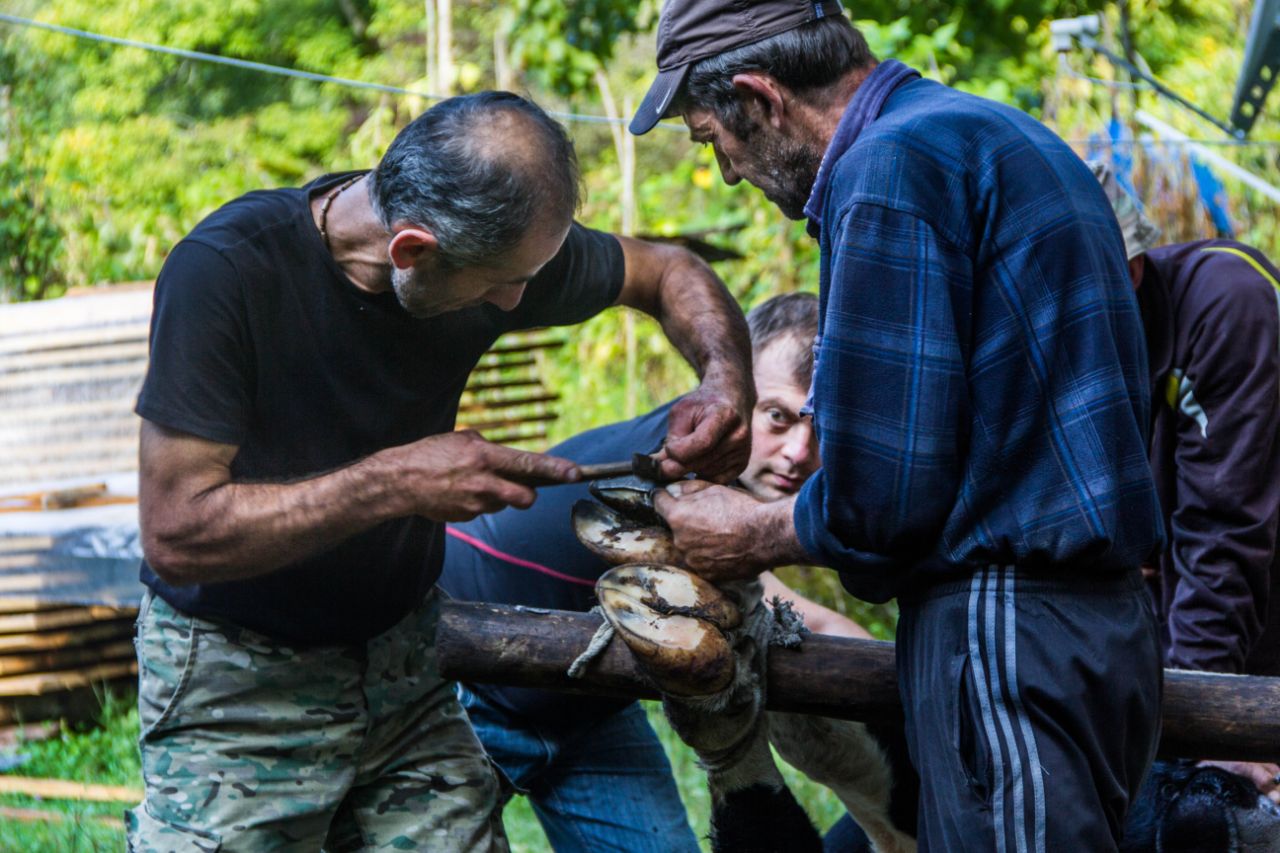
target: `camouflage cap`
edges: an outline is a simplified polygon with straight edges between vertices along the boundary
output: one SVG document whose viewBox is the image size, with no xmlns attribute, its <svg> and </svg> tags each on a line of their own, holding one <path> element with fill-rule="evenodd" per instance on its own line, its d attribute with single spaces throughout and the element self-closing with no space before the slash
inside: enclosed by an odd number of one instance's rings
<svg viewBox="0 0 1280 853">
<path fill-rule="evenodd" d="M 1130 260 L 1158 245 L 1162 231 L 1141 212 L 1138 202 L 1118 183 L 1110 164 L 1100 161 L 1090 161 L 1088 164 L 1095 177 L 1099 180 L 1118 220 L 1124 240 L 1127 258 Z"/>
</svg>

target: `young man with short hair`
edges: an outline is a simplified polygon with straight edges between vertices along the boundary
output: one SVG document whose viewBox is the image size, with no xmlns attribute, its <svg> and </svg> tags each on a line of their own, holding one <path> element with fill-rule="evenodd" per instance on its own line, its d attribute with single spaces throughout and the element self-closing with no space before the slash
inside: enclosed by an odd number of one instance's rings
<svg viewBox="0 0 1280 853">
<path fill-rule="evenodd" d="M 526 794 L 554 849 L 560 853 L 593 853 L 610 850 L 632 853 L 679 853 L 698 849 L 664 751 L 638 702 L 530 689 L 468 684 L 461 691 L 462 701 L 488 753 L 520 793 Z M 585 484 L 549 489 L 530 510 L 507 510 L 450 527 L 441 587 L 454 598 L 584 612 L 594 604 L 593 584 L 610 566 L 577 542 L 570 521 L 571 506 L 588 495 Z M 794 494 L 819 465 L 810 419 L 800 413 L 812 369 L 811 343 L 817 327 L 817 300 L 813 295 L 798 293 L 772 298 L 749 313 L 757 401 L 751 420 L 752 453 L 739 484 L 761 499 L 774 500 Z M 583 464 L 609 461 L 656 449 L 663 438 L 669 403 L 637 418 L 585 432 L 551 449 L 550 453 Z M 858 626 L 831 610 L 797 596 L 771 575 L 766 575 L 766 598 L 776 593 L 794 599 L 812 631 L 867 636 Z"/>
</svg>

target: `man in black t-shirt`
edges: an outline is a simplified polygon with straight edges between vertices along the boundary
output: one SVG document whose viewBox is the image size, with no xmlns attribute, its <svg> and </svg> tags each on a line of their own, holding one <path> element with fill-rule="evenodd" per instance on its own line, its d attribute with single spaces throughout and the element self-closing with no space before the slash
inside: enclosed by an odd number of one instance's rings
<svg viewBox="0 0 1280 853">
<path fill-rule="evenodd" d="M 403 129 L 374 171 L 322 177 L 303 188 L 250 193 L 216 211 L 173 249 L 157 281 L 150 369 L 137 404 L 142 427 L 140 501 L 146 596 L 139 618 L 139 704 L 145 801 L 127 815 L 132 850 L 222 845 L 224 849 L 505 849 L 494 777 L 448 684 L 435 671 L 433 640 L 444 523 L 535 501 L 528 479 L 572 482 L 579 474 L 571 461 L 497 446 L 452 427 L 468 372 L 499 335 L 513 329 L 579 322 L 616 303 L 653 313 L 704 380 L 672 409 L 661 467 L 672 477 L 691 470 L 725 481 L 737 474 L 746 460 L 751 391 L 748 336 L 738 308 L 708 268 L 687 252 L 593 232 L 572 222 L 579 186 L 572 147 L 562 129 L 532 103 L 503 92 L 444 100 Z"/>
<path fill-rule="evenodd" d="M 593 853 L 600 850 L 623 850 L 633 853 L 689 853 L 699 850 L 662 746 L 638 703 L 523 688 L 468 684 L 460 690 L 462 701 L 488 754 L 528 799 L 557 853 Z M 594 602 L 594 582 L 609 566 L 578 542 L 570 524 L 572 504 L 588 495 L 584 484 L 549 491 L 527 512 L 510 509 L 451 526 L 440 586 L 454 598 L 585 612 Z M 793 494 L 819 465 L 811 420 L 800 415 L 808 387 L 818 310 L 816 296 L 798 293 L 775 297 L 749 314 L 757 401 L 752 420 L 752 453 L 740 483 L 758 497 L 770 500 Z M 656 449 L 665 434 L 670 403 L 637 418 L 585 432 L 553 448 L 551 453 L 589 465 Z M 794 600 L 811 630 L 864 638 L 869 635 L 849 619 L 793 593 L 771 575 L 764 576 L 767 598 L 777 593 Z"/>
</svg>

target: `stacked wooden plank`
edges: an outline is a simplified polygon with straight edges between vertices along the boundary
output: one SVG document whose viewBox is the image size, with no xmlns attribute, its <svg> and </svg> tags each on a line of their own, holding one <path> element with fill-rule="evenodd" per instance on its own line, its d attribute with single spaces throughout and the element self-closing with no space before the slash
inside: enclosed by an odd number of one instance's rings
<svg viewBox="0 0 1280 853">
<path fill-rule="evenodd" d="M 136 470 L 138 420 L 131 411 L 146 368 L 151 295 L 149 288 L 128 287 L 94 296 L 4 306 L 0 311 L 0 466 L 0 494 L 19 492 L 23 484 L 67 478 L 92 478 L 103 473 Z"/>
<path fill-rule="evenodd" d="M 137 598 L 136 558 L 112 559 L 94 554 L 83 560 L 66 557 L 65 540 L 48 532 L 51 513 L 71 521 L 87 507 L 122 510 L 111 516 L 113 524 L 136 529 L 135 488 L 118 488 L 123 473 L 136 484 L 139 419 L 131 411 L 146 371 L 152 294 L 150 282 L 104 288 L 49 302 L 0 306 L 0 516 L 8 525 L 0 531 L 0 726 L 63 717 L 82 719 L 96 712 L 95 690 L 105 683 L 133 679 L 136 672 L 131 638 Z M 543 359 L 564 340 L 546 329 L 506 336 L 483 358 L 469 381 L 461 403 L 458 427 L 475 429 L 492 440 L 536 449 L 545 446 L 557 398 L 541 379 Z M 32 518 L 31 535 L 21 535 L 24 519 Z"/>
<path fill-rule="evenodd" d="M 547 388 L 542 377 L 543 358 L 564 344 L 563 338 L 547 330 L 507 334 L 483 357 L 470 377 L 460 405 L 457 427 L 474 429 L 492 441 L 541 450 L 547 443 L 548 425 L 558 417 L 554 404 L 560 396 Z"/>
<path fill-rule="evenodd" d="M 63 718 L 76 722 L 95 718 L 99 707 L 99 694 L 103 685 L 132 683 L 137 671 L 132 641 L 135 608 L 68 604 L 41 596 L 41 587 L 59 583 L 61 579 L 39 573 L 40 558 L 52 545 L 51 537 L 26 537 L 0 537 L 0 728 L 43 720 Z"/>
</svg>

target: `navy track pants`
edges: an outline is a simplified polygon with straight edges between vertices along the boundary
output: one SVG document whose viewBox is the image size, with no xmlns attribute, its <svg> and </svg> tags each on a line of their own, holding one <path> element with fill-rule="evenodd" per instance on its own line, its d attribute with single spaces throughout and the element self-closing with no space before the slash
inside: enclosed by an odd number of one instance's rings
<svg viewBox="0 0 1280 853">
<path fill-rule="evenodd" d="M 965 580 L 937 585 L 915 600 L 901 600 L 897 640 L 898 673 L 911 758 L 922 780 L 918 830 L 921 851 L 1020 853 L 1116 850 L 1126 815 L 1153 760 L 1159 736 L 1159 706 L 1162 680 L 1161 659 L 1152 607 L 1136 570 L 1121 576 L 1052 579 L 992 566 Z"/>
</svg>

